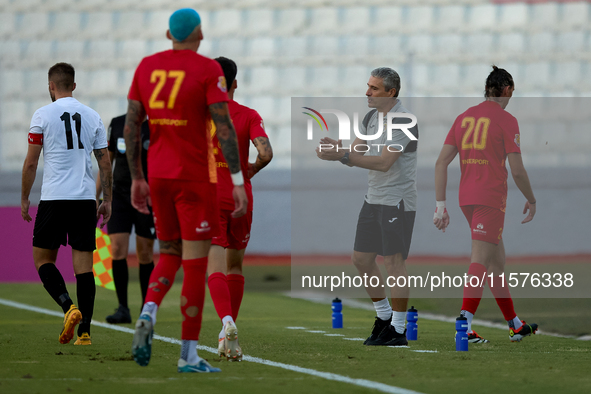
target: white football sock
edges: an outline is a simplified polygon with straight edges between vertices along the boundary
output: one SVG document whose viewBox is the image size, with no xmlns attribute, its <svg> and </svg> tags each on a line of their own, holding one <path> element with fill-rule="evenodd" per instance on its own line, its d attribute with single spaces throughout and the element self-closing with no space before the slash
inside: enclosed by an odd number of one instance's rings
<svg viewBox="0 0 591 394">
<path fill-rule="evenodd" d="M 225 328 L 226 323 L 232 322 L 232 323 L 234 322 L 232 317 L 230 315 L 226 315 L 223 319 L 222 317 L 222 323 Z"/>
<path fill-rule="evenodd" d="M 158 307 L 158 305 L 154 302 L 147 302 L 143 307 L 141 313 L 142 314 L 146 313 L 150 315 L 152 320 L 152 325 L 153 327 L 156 323 L 156 318 Z"/>
<path fill-rule="evenodd" d="M 465 317 L 466 317 L 468 326 L 467 333 L 469 334 L 473 332 L 471 327 L 474 314 L 464 310 L 462 310 L 460 314 Z"/>
<path fill-rule="evenodd" d="M 402 334 L 404 333 L 405 328 L 405 324 L 406 312 L 401 312 L 393 311 L 391 324 L 395 329 L 397 333 Z"/>
<path fill-rule="evenodd" d="M 182 340 L 181 349 L 181 358 L 189 364 L 197 364 L 199 360 L 197 353 L 197 348 L 198 340 Z"/>
<path fill-rule="evenodd" d="M 387 321 L 392 315 L 392 310 L 390 306 L 388 298 L 384 299 L 373 303 L 378 318 L 384 321 Z"/>
<path fill-rule="evenodd" d="M 513 327 L 514 329 L 518 329 L 523 325 L 520 319 L 519 319 L 517 315 L 516 317 L 512 319 Z"/>
</svg>

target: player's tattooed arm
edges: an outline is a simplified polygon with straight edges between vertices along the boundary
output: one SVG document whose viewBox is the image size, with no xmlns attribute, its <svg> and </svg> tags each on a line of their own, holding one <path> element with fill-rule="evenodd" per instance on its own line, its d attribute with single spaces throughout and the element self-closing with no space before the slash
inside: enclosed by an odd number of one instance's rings
<svg viewBox="0 0 591 394">
<path fill-rule="evenodd" d="M 124 130 L 124 135 L 126 146 L 126 154 L 132 179 L 144 179 L 143 169 L 141 162 L 141 125 L 147 115 L 141 102 L 134 100 L 128 100 L 128 108 Z"/>
<path fill-rule="evenodd" d="M 263 168 L 269 164 L 273 157 L 273 151 L 270 143 L 268 137 L 256 137 L 253 142 L 258 152 L 256 160 L 254 164 L 249 163 L 249 178 L 250 178 L 260 171 Z"/>
<path fill-rule="evenodd" d="M 233 174 L 237 173 L 241 170 L 239 156 L 237 139 L 235 130 L 230 117 L 228 107 L 226 101 L 209 105 L 209 110 L 213 121 L 216 127 L 216 134 L 221 145 L 223 155 L 228 165 L 229 170 Z"/>
<path fill-rule="evenodd" d="M 99 174 L 103 196 L 103 201 L 112 201 L 112 180 L 111 163 L 109 155 L 107 148 L 103 148 L 101 149 L 95 149 L 94 154 L 97 160 L 99 168 Z"/>
</svg>

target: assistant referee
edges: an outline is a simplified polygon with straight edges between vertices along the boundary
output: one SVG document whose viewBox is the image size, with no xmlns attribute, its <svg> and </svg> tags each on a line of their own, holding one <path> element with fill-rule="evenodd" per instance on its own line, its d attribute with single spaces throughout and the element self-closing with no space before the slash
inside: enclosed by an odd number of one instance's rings
<svg viewBox="0 0 591 394">
<path fill-rule="evenodd" d="M 391 139 L 387 139 L 386 122 L 388 113 L 409 113 L 398 98 L 400 87 L 400 77 L 396 71 L 386 66 L 372 70 L 366 93 L 369 108 L 373 108 L 365 117 L 360 128 L 362 135 L 376 135 L 381 126 L 379 122 L 384 122 L 381 136 L 374 140 L 357 138 L 351 145 L 350 152 L 337 147 L 341 143 L 329 138 L 322 139 L 320 143 L 333 145 L 333 149 L 317 149 L 317 154 L 320 159 L 338 161 L 346 165 L 369 169 L 369 187 L 358 221 L 352 260 L 361 275 L 375 276 L 381 279 L 377 288 L 367 287 L 366 290 L 373 302 L 377 315 L 371 335 L 363 344 L 375 346 L 403 346 L 408 344 L 405 334 L 405 317 L 409 294 L 408 287 L 391 287 L 392 308 L 387 300 L 381 273 L 376 262 L 377 255 L 383 255 L 388 275 L 398 277 L 402 276 L 407 277 L 405 261 L 408 257 L 415 217 L 417 196 L 416 181 L 418 126 L 407 129 L 416 139 L 411 138 L 401 130 L 393 129 Z M 408 123 L 408 119 L 394 118 L 393 123 Z M 394 144 L 395 149 L 385 148 Z"/>
<path fill-rule="evenodd" d="M 113 277 L 119 305 L 114 314 L 106 317 L 107 322 L 114 324 L 121 323 L 131 323 L 131 316 L 128 304 L 128 285 L 129 277 L 127 260 L 130 232 L 135 226 L 137 255 L 139 263 L 139 275 L 143 306 L 148 287 L 150 275 L 154 267 L 153 258 L 153 249 L 155 237 L 155 228 L 152 215 L 142 214 L 131 205 L 131 177 L 126 156 L 126 146 L 123 133 L 126 115 L 122 115 L 112 119 L 109 128 L 109 143 L 108 147 L 113 175 L 113 190 L 112 217 L 107 226 L 109 235 L 112 243 L 113 271 Z M 144 172 L 147 178 L 147 153 L 150 143 L 150 129 L 146 120 L 141 127 L 142 161 Z M 97 202 L 102 191 L 100 177 L 97 177 L 96 190 Z"/>
</svg>

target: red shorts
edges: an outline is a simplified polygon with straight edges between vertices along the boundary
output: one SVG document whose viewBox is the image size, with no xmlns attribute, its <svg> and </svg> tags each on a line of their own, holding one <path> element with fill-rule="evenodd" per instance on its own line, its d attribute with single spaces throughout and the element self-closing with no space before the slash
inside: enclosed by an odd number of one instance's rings
<svg viewBox="0 0 591 394">
<path fill-rule="evenodd" d="M 465 206 L 460 206 L 471 228 L 472 239 L 492 243 L 498 245 L 502 237 L 504 223 L 505 213 L 498 209 L 481 205 L 469 205 Z"/>
<path fill-rule="evenodd" d="M 246 248 L 250 239 L 250 232 L 252 221 L 252 211 L 250 211 L 241 217 L 232 219 L 231 210 L 220 209 L 220 231 L 218 235 L 212 239 L 212 244 L 226 248 L 240 250 Z"/>
<path fill-rule="evenodd" d="M 219 225 L 217 195 L 217 185 L 209 182 L 199 182 L 183 180 L 156 178 L 150 178 L 149 182 L 157 239 L 164 241 L 170 241 L 180 239 L 191 241 L 209 240 L 219 233 Z"/>
</svg>

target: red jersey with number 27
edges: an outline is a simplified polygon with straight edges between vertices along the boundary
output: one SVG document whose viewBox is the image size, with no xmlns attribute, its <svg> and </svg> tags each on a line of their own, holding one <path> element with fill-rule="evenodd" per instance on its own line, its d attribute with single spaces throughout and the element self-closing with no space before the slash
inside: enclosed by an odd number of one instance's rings
<svg viewBox="0 0 591 394">
<path fill-rule="evenodd" d="M 250 141 L 254 141 L 257 137 L 268 137 L 265 131 L 263 121 L 260 115 L 254 110 L 248 107 L 242 105 L 231 99 L 228 104 L 229 110 L 237 135 L 239 150 L 241 168 L 244 178 L 244 183 L 245 189 L 248 199 L 248 211 L 252 211 L 253 207 L 252 186 L 250 180 L 247 176 L 248 172 L 248 158 L 250 145 Z M 217 190 L 220 209 L 234 210 L 235 204 L 232 194 L 233 188 L 233 184 L 228 166 L 223 156 L 220 144 L 215 133 L 215 125 L 212 129 L 212 133 L 217 170 L 218 181 Z"/>
<path fill-rule="evenodd" d="M 144 58 L 136 69 L 128 98 L 142 103 L 147 113 L 151 135 L 148 153 L 148 173 L 150 178 L 162 178 L 183 180 L 216 182 L 215 159 L 213 155 L 213 148 L 208 133 L 210 118 L 208 106 L 215 103 L 228 101 L 226 82 L 221 68 L 217 62 L 190 50 L 168 50 Z"/>
<path fill-rule="evenodd" d="M 473 205 L 483 205 L 498 209 L 504 212 L 506 207 L 508 173 L 505 162 L 508 153 L 520 153 L 520 135 L 517 120 L 497 103 L 492 101 L 485 101 L 480 104 L 469 109 L 457 117 L 446 139 L 445 144 L 454 146 L 458 149 L 460 157 L 461 175 L 459 194 L 459 200 L 460 206 Z"/>
</svg>

